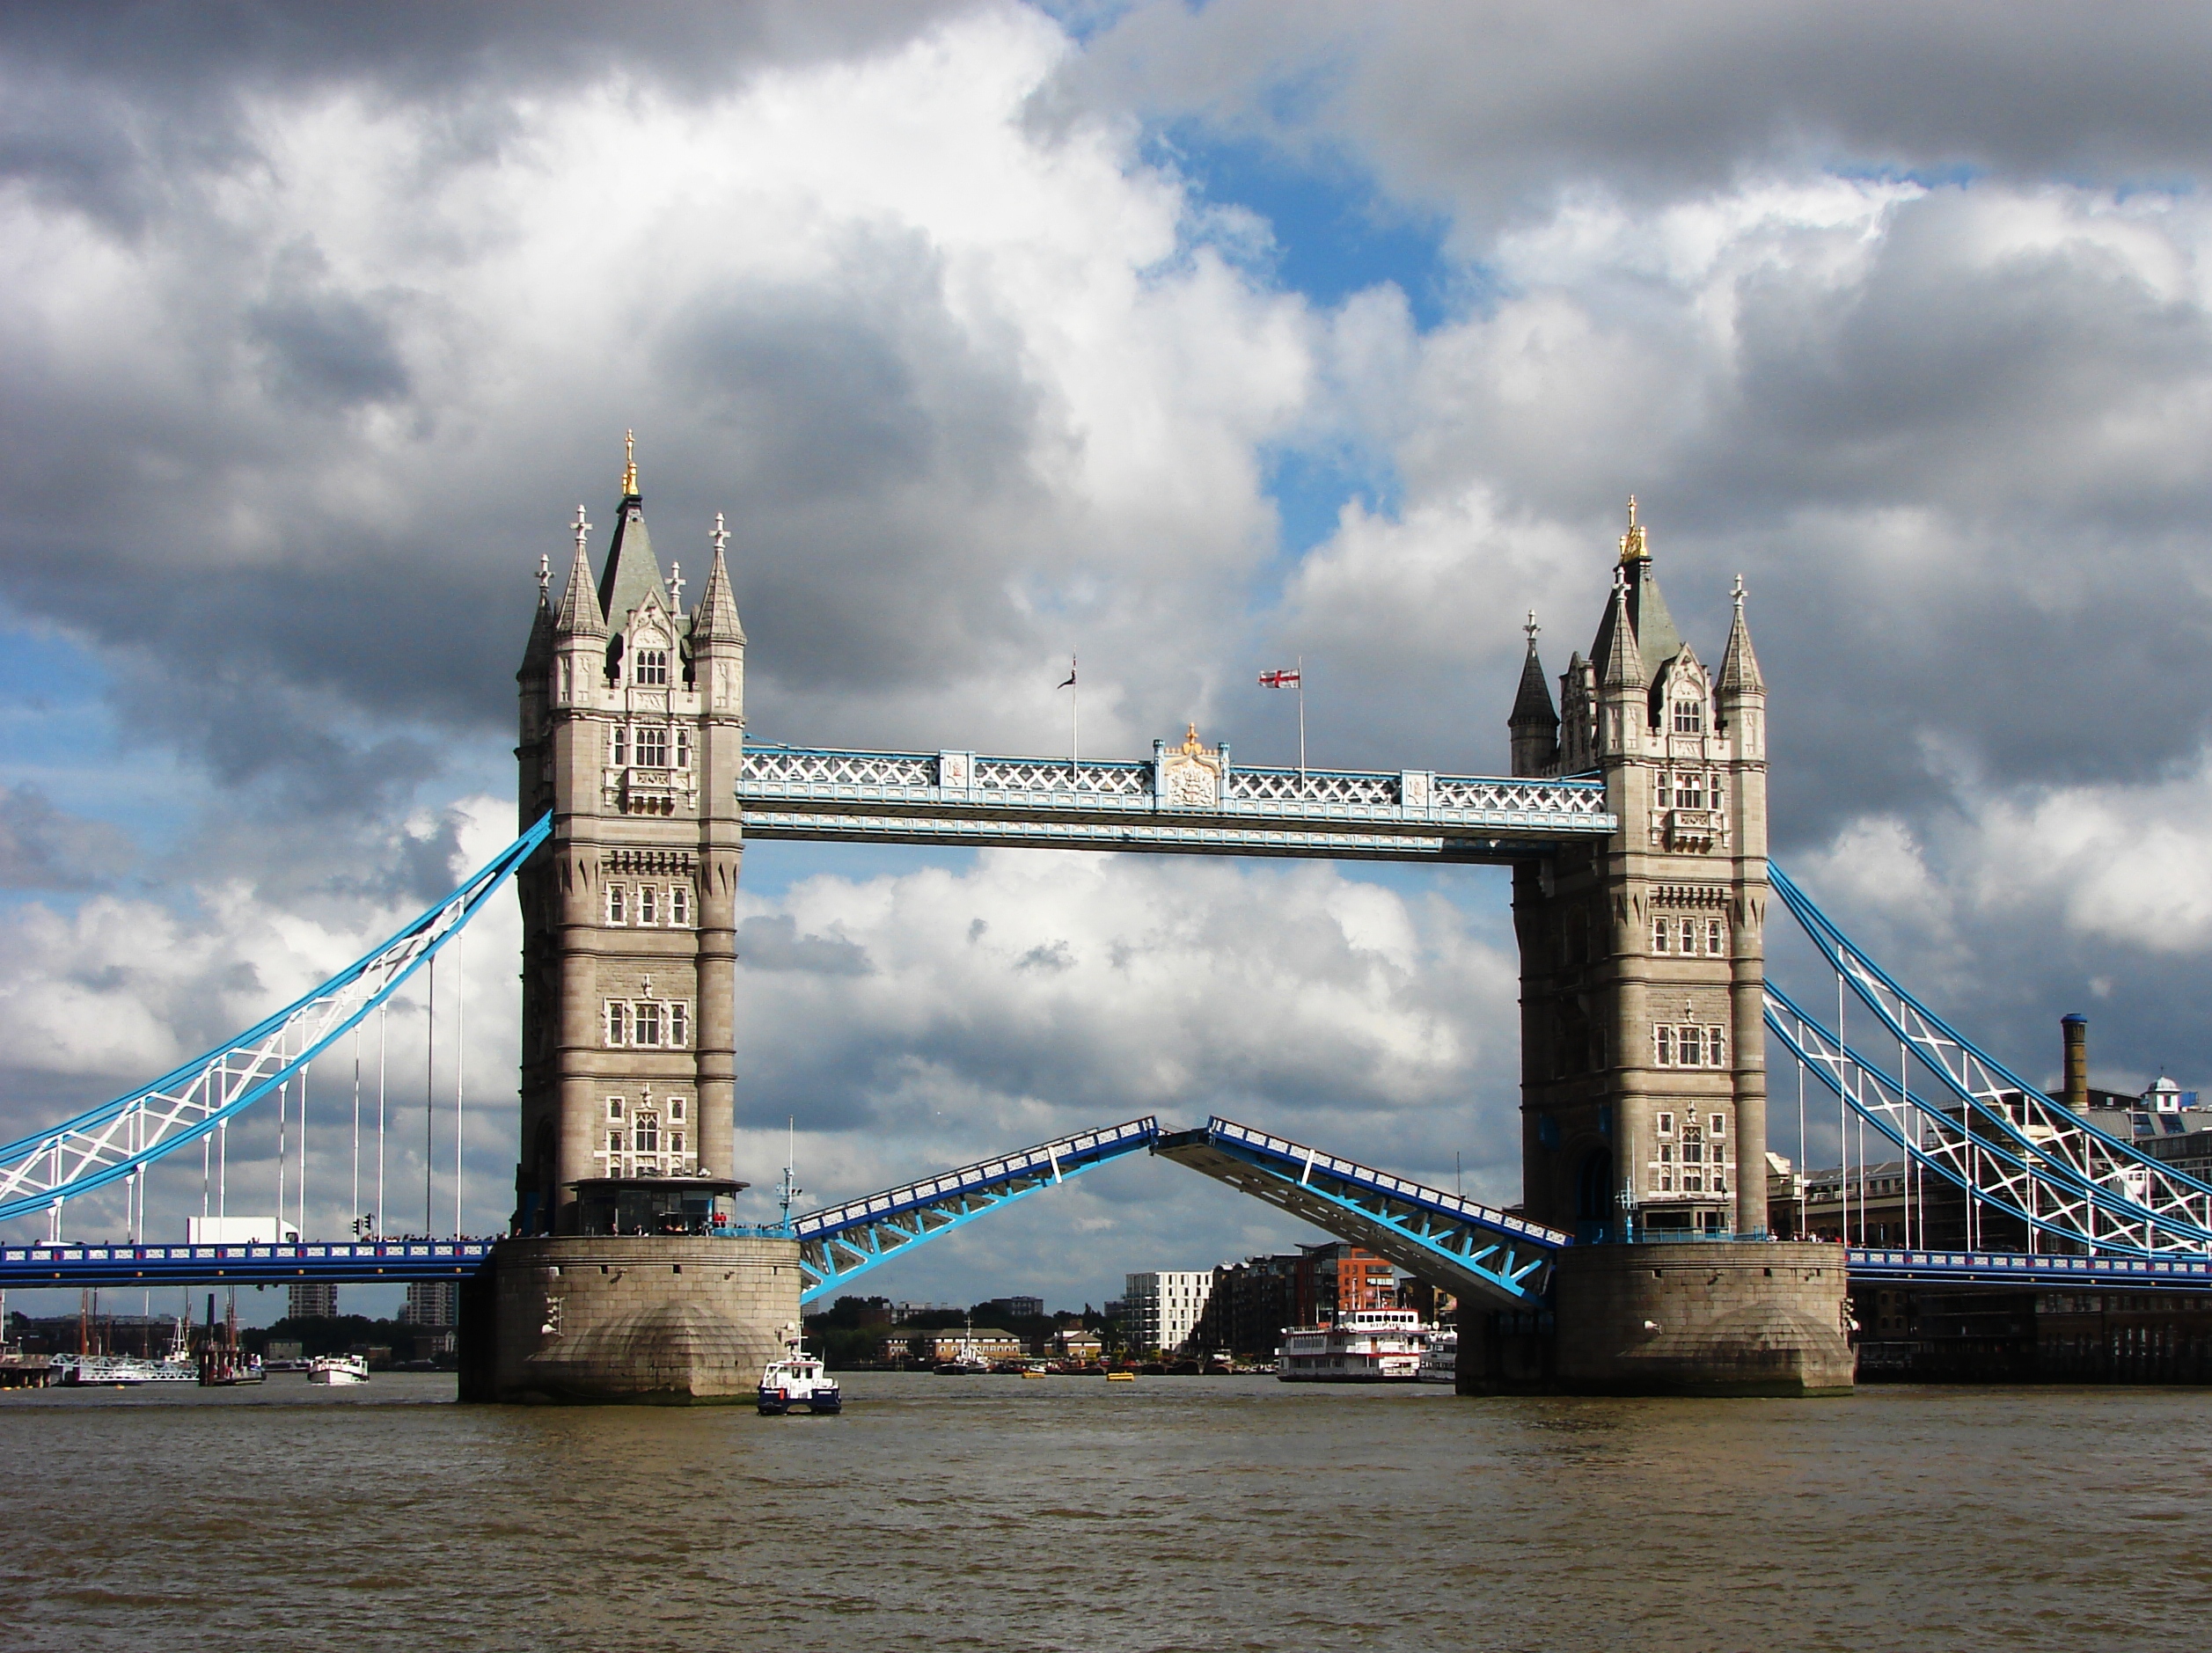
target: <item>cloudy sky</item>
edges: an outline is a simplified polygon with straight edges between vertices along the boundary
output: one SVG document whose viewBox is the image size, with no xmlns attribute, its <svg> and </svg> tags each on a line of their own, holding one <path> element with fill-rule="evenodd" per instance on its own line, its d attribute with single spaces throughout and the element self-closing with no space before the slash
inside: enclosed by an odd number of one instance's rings
<svg viewBox="0 0 2212 1653">
<path fill-rule="evenodd" d="M 1922 991 L 2035 1078 L 2055 1073 L 2058 1014 L 2091 1013 L 2096 1082 L 2212 1081 L 2201 984 L 2211 946 L 2212 217 L 2212 22 L 2199 6 L 1400 4 L 294 6 L 238 4 L 13 4 L 0 13 L 0 855 L 13 944 L 0 953 L 0 1127 L 26 1132 L 187 1057 L 348 960 L 512 835 L 513 683 L 542 553 L 560 563 L 575 503 L 608 523 L 632 427 L 657 548 L 699 570 L 712 514 L 729 513 L 757 738 L 882 747 L 1062 750 L 1066 657 L 1082 655 L 1085 750 L 1136 756 L 1190 720 L 1256 763 L 1294 757 L 1294 707 L 1253 677 L 1302 655 L 1315 763 L 1498 771 L 1528 607 L 1555 672 L 1598 622 L 1624 496 L 1638 494 L 1675 614 L 1710 659 L 1740 572 L 1772 694 L 1776 856 Z M 1514 969 L 1500 873 L 758 846 L 747 854 L 739 1172 L 772 1182 L 791 1117 L 809 1199 L 832 1200 L 1089 1123 L 1230 1115 L 1486 1196 L 1516 1195 Z M 1127 1269 L 1205 1266 L 1299 1232 L 1175 1167 L 1110 1168 L 876 1276 L 894 1297 L 1103 1298 Z M 512 1182 L 515 920 L 503 903 L 468 940 L 468 1226 L 503 1221 Z M 403 1006 L 390 1025 L 391 1220 L 421 1218 L 421 1017 Z M 342 1226 L 351 1178 L 349 1050 L 313 1076 L 310 1226 Z M 230 1208 L 271 1206 L 269 1145 L 241 1128 Z M 198 1156 L 157 1187 L 157 1232 L 198 1207 Z"/>
</svg>

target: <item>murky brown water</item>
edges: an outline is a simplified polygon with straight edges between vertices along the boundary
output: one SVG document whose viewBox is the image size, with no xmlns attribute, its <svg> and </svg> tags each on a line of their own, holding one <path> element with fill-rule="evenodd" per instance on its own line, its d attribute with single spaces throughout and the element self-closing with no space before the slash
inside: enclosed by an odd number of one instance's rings
<svg viewBox="0 0 2212 1653">
<path fill-rule="evenodd" d="M 1463 1401 L 1432 1389 L 1302 1388 L 1248 1379 L 1046 1380 L 856 1374 L 844 1417 L 763 1419 L 748 1411 L 493 1409 L 452 1406 L 450 1379 L 384 1374 L 363 1390 L 321 1391 L 286 1378 L 253 1391 L 0 1394 L 5 1544 L 0 1553 L 0 1645 L 26 1649 L 1403 1649 L 1691 1648 L 1707 1650 L 2195 1647 L 2212 1621 L 2212 1396 L 2199 1391 L 1877 1390 L 1833 1402 Z"/>
</svg>

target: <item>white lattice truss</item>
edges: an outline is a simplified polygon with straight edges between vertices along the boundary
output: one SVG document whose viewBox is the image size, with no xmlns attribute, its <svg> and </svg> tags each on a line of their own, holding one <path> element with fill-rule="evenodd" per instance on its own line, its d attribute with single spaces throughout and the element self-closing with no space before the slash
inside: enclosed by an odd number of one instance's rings
<svg viewBox="0 0 2212 1653">
<path fill-rule="evenodd" d="M 1892 1071 L 1867 1060 L 1771 984 L 1766 987 L 1766 1024 L 1820 1082 L 1916 1165 L 1968 1192 L 1969 1198 L 2025 1222 L 2038 1245 L 2055 1240 L 2098 1252 L 2144 1255 L 2212 1254 L 2212 1189 L 2094 1126 L 1997 1063 L 1936 1016 L 1862 954 L 1779 869 L 1769 868 L 1773 885 L 1853 996 L 1914 1060 Z M 1910 1089 L 1915 1071 L 1937 1080 L 1933 1094 Z"/>
<path fill-rule="evenodd" d="M 455 890 L 377 948 L 296 1002 L 230 1042 L 141 1088 L 38 1135 L 0 1146 L 0 1220 L 55 1207 L 70 1198 L 137 1175 L 151 1162 L 209 1134 L 289 1079 L 389 996 L 461 928 L 551 832 L 548 816 Z"/>
<path fill-rule="evenodd" d="M 1234 768 L 1225 749 L 1168 750 L 1162 744 L 1151 762 L 1082 763 L 1058 759 L 991 757 L 958 750 L 923 755 L 765 747 L 747 751 L 736 789 L 749 837 L 810 841 L 964 845 L 1126 852 L 1426 861 L 1506 861 L 1543 852 L 1563 840 L 1602 838 L 1618 827 L 1599 780 L 1438 776 L 1429 772 L 1364 772 Z"/>
</svg>

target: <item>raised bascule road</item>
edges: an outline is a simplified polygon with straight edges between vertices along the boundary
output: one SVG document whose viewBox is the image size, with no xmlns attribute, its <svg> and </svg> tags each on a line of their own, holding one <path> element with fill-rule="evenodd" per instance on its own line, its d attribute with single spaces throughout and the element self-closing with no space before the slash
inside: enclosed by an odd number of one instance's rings
<svg viewBox="0 0 2212 1653">
<path fill-rule="evenodd" d="M 606 556 L 595 571 L 580 508 L 568 582 L 556 602 L 547 568 L 520 673 L 519 833 L 513 845 L 382 946 L 236 1039 L 131 1093 L 0 1150 L 0 1218 L 43 1218 L 46 1240 L 0 1247 L 0 1287 L 462 1279 L 465 1397 L 482 1400 L 710 1401 L 741 1397 L 800 1309 L 936 1238 L 1104 1164 L 1140 1152 L 1176 1162 L 1379 1254 L 1461 1300 L 1461 1389 L 1812 1393 L 1849 1386 L 1846 1279 L 2194 1291 L 2212 1289 L 2212 1191 L 2033 1086 L 1957 1030 L 1865 954 L 1766 857 L 1766 692 L 1739 590 L 1718 666 L 1710 669 L 1676 630 L 1633 506 L 1595 639 L 1554 681 L 1540 664 L 1534 625 L 1508 722 L 1511 775 L 1242 766 L 1192 728 L 1132 762 L 747 745 L 742 709 L 744 649 L 718 523 L 705 590 L 689 611 L 654 558 L 633 465 Z M 1523 1201 L 1505 1211 L 1229 1118 L 1176 1130 L 1150 1116 L 1071 1135 L 761 1227 L 734 1222 L 735 889 L 747 838 L 1498 864 L 1511 867 L 1521 969 Z M 146 1172 L 196 1144 L 205 1156 L 436 956 L 511 879 L 523 905 L 523 1035 L 515 1212 L 506 1238 L 150 1244 Z M 1769 1050 L 1861 1130 L 1906 1167 L 1903 1243 L 1849 1247 L 1770 1235 L 1766 1152 Z M 1766 923 L 1779 912 L 1808 936 L 1835 983 L 1835 1015 L 1813 1013 L 1766 978 Z M 63 1240 L 67 1202 L 121 1185 L 132 1232 L 118 1242 Z"/>
</svg>

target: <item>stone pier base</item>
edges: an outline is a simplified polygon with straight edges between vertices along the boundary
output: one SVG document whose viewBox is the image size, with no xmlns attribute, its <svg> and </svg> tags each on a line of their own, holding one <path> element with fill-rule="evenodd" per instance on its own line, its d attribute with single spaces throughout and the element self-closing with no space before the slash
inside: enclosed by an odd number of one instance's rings
<svg viewBox="0 0 2212 1653">
<path fill-rule="evenodd" d="M 1854 1385 L 1854 1355 L 1848 1340 L 1845 1256 L 1842 1246 L 1813 1242 L 1714 1241 L 1576 1247 L 1561 1253 L 1555 1274 L 1555 1308 L 1543 1313 L 1462 1311 L 1457 1369 L 1461 1393 L 1529 1393 L 1798 1396 L 1848 1393 Z"/>
<path fill-rule="evenodd" d="M 752 1399 L 763 1368 L 781 1351 L 781 1329 L 800 1320 L 799 1246 L 795 1240 L 761 1238 L 561 1237 L 502 1240 L 486 1269 L 462 1292 L 460 1336 L 462 1401 L 582 1404 L 714 1404 Z"/>
</svg>

